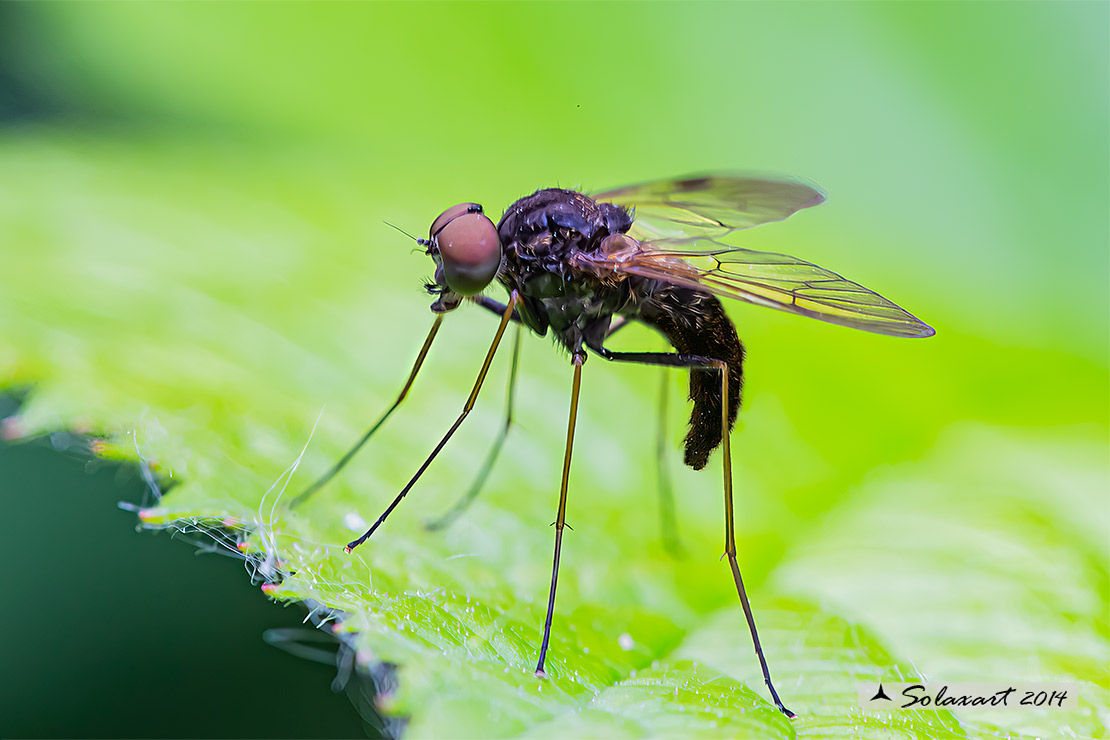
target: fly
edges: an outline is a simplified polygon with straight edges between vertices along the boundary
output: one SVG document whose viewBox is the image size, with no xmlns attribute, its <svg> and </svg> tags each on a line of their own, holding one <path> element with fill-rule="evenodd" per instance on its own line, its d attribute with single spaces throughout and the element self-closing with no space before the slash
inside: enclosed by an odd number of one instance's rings
<svg viewBox="0 0 1110 740">
<path fill-rule="evenodd" d="M 292 502 L 296 507 L 340 471 L 407 396 L 446 314 L 468 301 L 499 316 L 498 328 L 461 414 L 407 484 L 365 534 L 345 546 L 348 553 L 368 539 L 399 504 L 471 411 L 508 325 L 516 324 L 506 422 L 475 482 L 452 511 L 432 525 L 444 525 L 474 498 L 494 463 L 511 420 L 521 326 L 542 337 L 549 333 L 569 353 L 573 370 L 570 408 L 555 529 L 554 557 L 546 618 L 535 673 L 543 678 L 554 610 L 582 368 L 589 352 L 609 361 L 689 369 L 692 413 L 685 441 L 685 464 L 702 470 L 714 449 L 722 448 L 726 554 L 766 685 L 779 711 L 794 718 L 774 688 L 738 565 L 734 528 L 730 436 L 742 399 L 744 348 L 719 298 L 731 298 L 866 331 L 901 337 L 929 337 L 935 330 L 882 296 L 825 268 L 787 255 L 743 249 L 723 241 L 734 232 L 782 219 L 826 200 L 821 190 L 800 180 L 780 177 L 715 175 L 650 182 L 591 195 L 568 189 L 546 188 L 513 203 L 495 226 L 479 204 L 463 203 L 447 209 L 434 220 L 427 239 L 416 239 L 436 265 L 434 281 L 427 285 L 436 317 L 398 398 L 344 457 Z M 633 321 L 658 330 L 674 348 L 674 352 L 616 352 L 605 346 L 609 337 Z M 484 294 L 495 280 L 507 291 L 504 304 Z"/>
</svg>

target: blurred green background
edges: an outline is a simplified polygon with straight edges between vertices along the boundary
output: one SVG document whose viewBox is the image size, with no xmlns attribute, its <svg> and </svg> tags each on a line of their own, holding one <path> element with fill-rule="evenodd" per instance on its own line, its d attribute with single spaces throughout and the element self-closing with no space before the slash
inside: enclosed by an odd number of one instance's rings
<svg viewBox="0 0 1110 740">
<path fill-rule="evenodd" d="M 4 426 L 9 437 L 66 429 L 104 434 L 108 453 L 147 460 L 180 483 L 154 518 L 232 516 L 260 529 L 251 546 L 298 571 L 275 594 L 347 609 L 369 661 L 402 662 L 402 690 L 381 707 L 412 716 L 411 734 L 697 734 L 915 736 L 924 726 L 865 721 L 854 709 L 855 681 L 903 670 L 947 681 L 1071 680 L 1081 682 L 1081 709 L 1067 716 L 1032 713 L 936 720 L 956 736 L 998 731 L 1104 736 L 1107 717 L 1110 490 L 1107 477 L 1110 262 L 1106 3 L 172 4 L 0 4 L 0 385 L 34 388 L 24 409 Z M 790 727 L 763 713 L 748 726 L 678 724 L 676 706 L 642 720 L 606 691 L 651 665 L 668 690 L 684 660 L 703 661 L 763 695 L 721 564 L 719 477 L 679 470 L 680 417 L 673 415 L 671 441 L 685 559 L 671 560 L 659 546 L 654 473 L 655 371 L 587 364 L 579 426 L 549 697 L 536 696 L 536 682 L 494 684 L 533 661 L 547 573 L 570 368 L 545 340 L 525 339 L 518 425 L 483 500 L 446 536 L 423 533 L 421 519 L 446 507 L 469 479 L 499 423 L 505 356 L 463 431 L 359 559 L 336 549 L 383 507 L 458 411 L 494 326 L 476 310 L 451 315 L 413 398 L 341 481 L 298 514 L 268 514 L 259 501 L 308 444 L 290 493 L 324 470 L 396 393 L 430 321 L 420 284 L 431 264 L 382 220 L 419 234 L 446 205 L 474 199 L 494 213 L 536 188 L 556 185 L 594 189 L 704 170 L 771 170 L 807 177 L 830 192 L 828 205 L 737 238 L 745 246 L 797 254 L 878 290 L 938 329 L 929 341 L 892 340 L 737 304 L 729 309 L 748 348 L 746 407 L 734 438 L 741 557 L 781 693 L 804 718 Z M 44 535 L 78 515 L 62 489 L 25 484 L 1 470 L 6 514 L 24 497 L 51 497 L 57 508 L 35 527 Z M 134 537 L 129 524 L 81 543 L 79 573 L 98 575 L 104 539 Z M 645 649 L 623 654 L 614 638 L 581 657 L 592 635 L 633 630 Z M 660 340 L 638 329 L 620 337 L 620 348 L 660 348 Z M 8 544 L 6 566 L 35 571 L 37 559 Z M 166 640 L 188 626 L 166 623 Z M 474 614 L 471 596 L 493 611 Z"/>
</svg>

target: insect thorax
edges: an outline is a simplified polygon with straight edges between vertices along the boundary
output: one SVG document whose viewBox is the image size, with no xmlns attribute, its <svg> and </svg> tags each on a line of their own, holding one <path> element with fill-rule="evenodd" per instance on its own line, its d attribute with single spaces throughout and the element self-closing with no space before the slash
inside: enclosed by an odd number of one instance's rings
<svg viewBox="0 0 1110 740">
<path fill-rule="evenodd" d="M 519 311 L 525 323 L 537 334 L 544 335 L 550 327 L 561 344 L 571 351 L 578 350 L 587 334 L 608 326 L 611 317 L 629 301 L 629 287 L 624 283 L 606 282 L 571 265 L 575 253 L 596 251 L 606 235 L 627 232 L 632 222 L 630 214 L 618 206 L 596 202 L 579 192 L 560 189 L 544 189 L 517 201 L 506 212 L 498 226 L 506 262 L 497 277 L 508 290 L 516 290 L 520 296 Z"/>
</svg>

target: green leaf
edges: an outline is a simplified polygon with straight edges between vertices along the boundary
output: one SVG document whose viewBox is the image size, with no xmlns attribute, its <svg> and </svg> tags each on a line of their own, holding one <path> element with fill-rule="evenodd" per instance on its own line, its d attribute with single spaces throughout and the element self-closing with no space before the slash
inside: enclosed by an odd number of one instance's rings
<svg viewBox="0 0 1110 740">
<path fill-rule="evenodd" d="M 55 131 L 47 137 L 9 137 L 0 150 L 6 185 L 0 201 L 0 227 L 8 245 L 0 278 L 0 380 L 35 386 L 28 405 L 7 430 L 27 435 L 67 427 L 103 435 L 102 453 L 143 461 L 175 485 L 158 507 L 142 513 L 148 525 L 222 525 L 233 529 L 259 572 L 282 580 L 267 591 L 278 600 L 310 600 L 342 614 L 332 627 L 353 637 L 363 665 L 397 664 L 396 688 L 377 702 L 384 713 L 406 718 L 409 736 L 556 737 L 947 737 L 1103 735 L 1110 711 L 1106 688 L 1107 608 L 1103 427 L 1025 433 L 990 424 L 951 429 L 948 418 L 887 404 L 912 377 L 924 387 L 930 368 L 860 379 L 859 420 L 844 419 L 841 433 L 803 440 L 822 424 L 818 400 L 794 406 L 765 368 L 790 365 L 792 336 L 758 334 L 744 425 L 735 436 L 740 558 L 770 664 L 783 700 L 801 716 L 791 723 L 770 705 L 722 551 L 720 473 L 674 470 L 685 558 L 670 558 L 659 542 L 653 454 L 655 373 L 592 362 L 586 366 L 569 510 L 546 681 L 532 676 L 545 612 L 570 372 L 564 360 L 535 338 L 525 341 L 519 422 L 484 494 L 446 533 L 426 532 L 422 521 L 447 509 L 471 481 L 498 426 L 507 357 L 499 357 L 477 407 L 459 434 L 374 538 L 348 556 L 342 547 L 377 517 L 457 415 L 493 333 L 490 317 L 473 310 L 451 315 L 410 398 L 345 473 L 296 511 L 286 504 L 333 461 L 393 399 L 431 322 L 419 284 L 428 260 L 379 221 L 383 215 L 415 232 L 443 205 L 405 199 L 420 190 L 416 175 L 387 183 L 356 176 L 367 164 L 326 151 L 293 155 L 195 142 L 88 140 Z M 1080 710 L 1035 713 L 863 712 L 855 705 L 858 683 L 923 677 L 940 680 L 1066 680 L 1080 683 Z M 874 357 L 925 350 L 858 344 Z M 948 350 L 970 361 L 989 352 L 967 343 Z M 641 347 L 657 340 L 633 332 L 621 340 Z M 828 345 L 867 340 L 838 334 Z M 945 430 L 936 444 L 922 429 Z"/>
</svg>

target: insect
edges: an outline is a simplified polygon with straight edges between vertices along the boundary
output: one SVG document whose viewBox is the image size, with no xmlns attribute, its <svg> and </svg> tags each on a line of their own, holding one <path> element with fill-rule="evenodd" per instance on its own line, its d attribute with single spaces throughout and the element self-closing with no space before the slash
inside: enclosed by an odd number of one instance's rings
<svg viewBox="0 0 1110 740">
<path fill-rule="evenodd" d="M 367 540 L 392 513 L 471 411 L 508 325 L 517 324 L 510 384 L 510 410 L 521 326 L 541 336 L 549 333 L 569 354 L 574 372 L 556 522 L 552 577 L 536 676 L 544 676 L 557 584 L 582 368 L 589 352 L 609 361 L 689 369 L 692 413 L 685 441 L 685 463 L 696 470 L 705 467 L 711 452 L 721 447 L 726 528 L 725 552 L 767 688 L 779 711 L 792 718 L 773 685 L 739 569 L 734 531 L 730 436 L 741 402 L 745 350 L 719 298 L 731 298 L 858 329 L 900 337 L 929 337 L 935 330 L 882 296 L 817 265 L 782 254 L 752 251 L 722 241 L 737 231 L 781 219 L 825 201 L 822 191 L 800 180 L 785 177 L 715 175 L 650 182 L 589 195 L 573 190 L 546 188 L 513 202 L 496 225 L 477 203 L 462 203 L 446 210 L 433 221 L 427 239 L 416 239 L 436 265 L 434 281 L 424 287 L 434 297 L 432 326 L 398 398 L 342 459 L 292 503 L 298 506 L 342 469 L 406 397 L 446 314 L 468 301 L 498 315 L 500 323 L 463 411 L 408 483 L 364 535 L 346 545 L 349 552 Z M 640 322 L 658 331 L 674 347 L 674 352 L 616 352 L 606 346 L 607 339 L 630 322 Z M 503 429 L 480 475 L 459 506 L 473 498 L 492 465 L 505 434 Z M 496 280 L 508 294 L 504 304 L 483 294 Z"/>
</svg>

